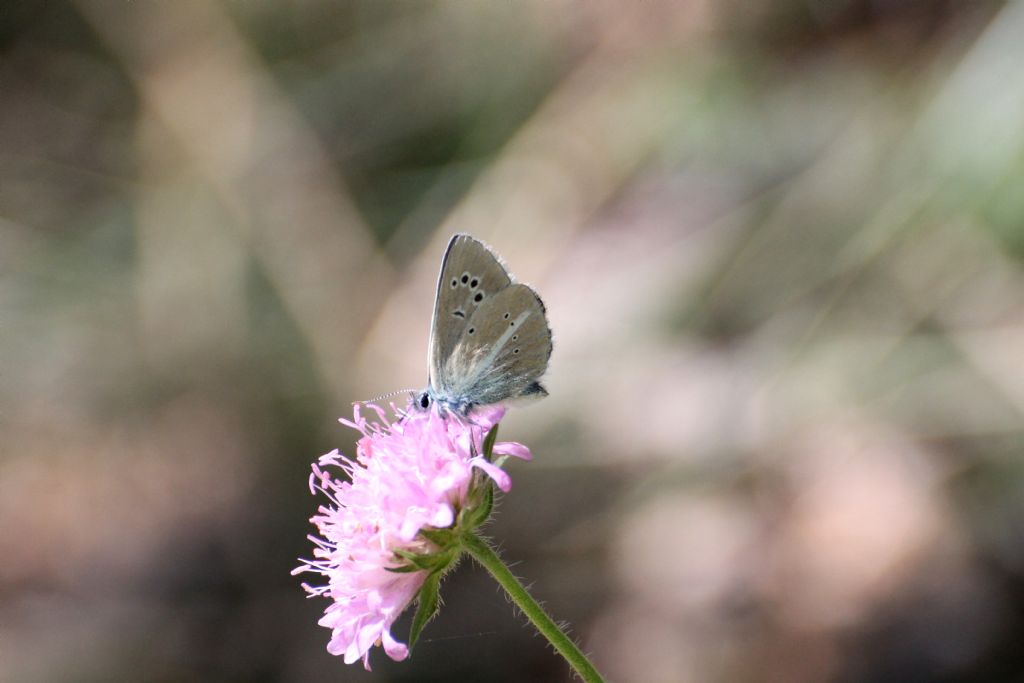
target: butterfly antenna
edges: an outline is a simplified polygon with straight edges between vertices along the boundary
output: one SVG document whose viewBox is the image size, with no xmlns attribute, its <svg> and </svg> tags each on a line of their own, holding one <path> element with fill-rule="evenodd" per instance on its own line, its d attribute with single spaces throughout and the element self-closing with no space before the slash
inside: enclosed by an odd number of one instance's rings
<svg viewBox="0 0 1024 683">
<path fill-rule="evenodd" d="M 403 389 L 384 394 L 371 399 L 355 401 L 354 403 L 363 404 L 377 403 L 383 400 L 405 393 L 412 395 L 418 390 L 414 389 Z"/>
</svg>

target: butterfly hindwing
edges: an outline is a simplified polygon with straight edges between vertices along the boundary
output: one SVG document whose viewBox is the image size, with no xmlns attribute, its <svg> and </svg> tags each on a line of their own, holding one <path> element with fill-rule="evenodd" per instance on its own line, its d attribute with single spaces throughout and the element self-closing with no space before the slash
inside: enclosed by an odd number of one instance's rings
<svg viewBox="0 0 1024 683">
<path fill-rule="evenodd" d="M 523 284 L 512 284 L 481 301 L 467 323 L 448 357 L 441 374 L 447 383 L 442 392 L 454 400 L 479 405 L 487 405 L 526 395 L 546 393 L 538 381 L 546 370 L 552 349 L 551 335 L 542 301 L 533 289 Z"/>
<path fill-rule="evenodd" d="M 436 391 L 447 392 L 453 381 L 452 376 L 446 371 L 453 351 L 469 326 L 469 321 L 480 307 L 511 284 L 511 280 L 505 268 L 489 248 L 469 235 L 457 234 L 450 240 L 443 259 L 437 287 L 431 332 L 428 361 L 430 387 Z"/>
</svg>

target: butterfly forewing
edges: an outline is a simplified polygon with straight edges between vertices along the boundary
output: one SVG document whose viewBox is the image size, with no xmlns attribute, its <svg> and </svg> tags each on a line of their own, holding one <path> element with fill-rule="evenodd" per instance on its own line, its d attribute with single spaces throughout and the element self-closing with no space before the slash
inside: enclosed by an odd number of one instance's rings
<svg viewBox="0 0 1024 683">
<path fill-rule="evenodd" d="M 469 326 L 469 321 L 480 307 L 511 284 L 510 277 L 495 255 L 482 243 L 465 234 L 457 234 L 451 239 L 446 250 L 439 277 L 431 330 L 431 337 L 428 360 L 430 386 L 434 391 L 448 393 L 453 379 L 446 368 L 458 341 L 462 338 Z"/>
<path fill-rule="evenodd" d="M 524 284 L 513 284 L 482 300 L 467 323 L 444 364 L 441 374 L 445 394 L 458 400 L 466 400 L 478 405 L 486 405 L 529 394 L 545 393 L 538 381 L 546 370 L 552 349 L 551 334 L 546 318 L 543 304 L 534 290 Z"/>
</svg>

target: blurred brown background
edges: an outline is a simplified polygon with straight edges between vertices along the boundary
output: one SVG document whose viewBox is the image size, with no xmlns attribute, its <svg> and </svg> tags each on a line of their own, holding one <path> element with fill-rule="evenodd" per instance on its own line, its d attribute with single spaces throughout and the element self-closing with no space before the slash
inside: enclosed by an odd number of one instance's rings
<svg viewBox="0 0 1024 683">
<path fill-rule="evenodd" d="M 0 681 L 568 681 L 566 667 L 514 612 L 482 570 L 466 562 L 442 586 L 446 605 L 408 662 L 394 664 L 376 651 L 372 674 L 328 655 L 318 618 L 326 602 L 307 600 L 289 570 L 310 551 L 308 463 L 335 446 L 351 453 L 353 433 L 334 422 L 355 400 L 425 383 L 427 331 L 440 252 L 453 231 L 468 231 L 492 244 L 516 274 L 544 294 L 556 340 L 545 401 L 512 411 L 501 436 L 530 444 L 537 460 L 510 466 L 515 483 L 490 530 L 511 562 L 614 682 L 1024 681 L 1024 3 L 866 0 L 751 2 L 195 0 L 4 1 L 0 18 Z"/>
</svg>

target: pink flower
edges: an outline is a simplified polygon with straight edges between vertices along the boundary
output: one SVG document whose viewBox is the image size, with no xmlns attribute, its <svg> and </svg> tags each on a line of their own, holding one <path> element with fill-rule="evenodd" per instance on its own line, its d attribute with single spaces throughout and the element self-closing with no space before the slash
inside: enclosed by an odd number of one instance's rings
<svg viewBox="0 0 1024 683">
<path fill-rule="evenodd" d="M 409 649 L 390 634 L 391 625 L 415 597 L 427 576 L 427 571 L 397 572 L 390 570 L 408 565 L 395 551 L 426 555 L 439 549 L 417 533 L 425 527 L 440 528 L 452 527 L 473 490 L 475 469 L 481 469 L 505 492 L 512 485 L 508 474 L 480 455 L 483 438 L 505 413 L 502 407 L 488 407 L 462 419 L 453 415 L 441 416 L 436 410 L 420 411 L 410 408 L 399 421 L 389 422 L 384 410 L 370 403 L 379 421 L 368 420 L 356 404 L 353 421 L 339 420 L 361 432 L 354 461 L 333 450 L 311 466 L 310 489 L 324 493 L 331 502 L 321 506 L 311 519 L 320 536 L 308 536 L 316 546 L 311 560 L 306 560 L 291 573 L 312 572 L 325 576 L 326 586 L 302 585 L 311 596 L 322 595 L 333 600 L 318 623 L 333 630 L 327 649 L 350 664 L 361 658 L 369 670 L 369 649 L 379 643 L 393 660 L 403 660 Z M 495 443 L 493 453 L 530 459 L 530 452 L 519 443 Z M 348 475 L 349 481 L 331 475 L 334 467 Z"/>
</svg>

